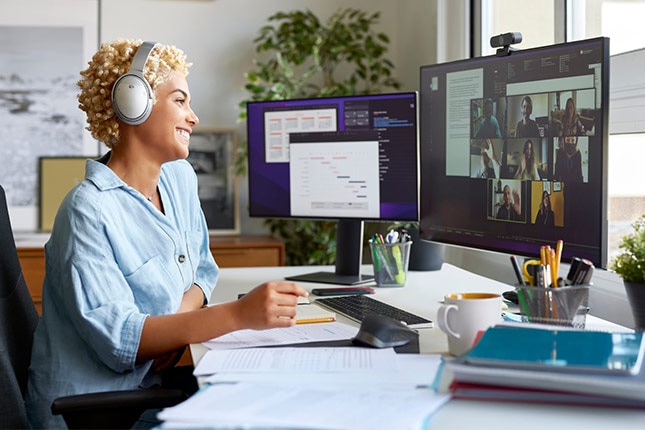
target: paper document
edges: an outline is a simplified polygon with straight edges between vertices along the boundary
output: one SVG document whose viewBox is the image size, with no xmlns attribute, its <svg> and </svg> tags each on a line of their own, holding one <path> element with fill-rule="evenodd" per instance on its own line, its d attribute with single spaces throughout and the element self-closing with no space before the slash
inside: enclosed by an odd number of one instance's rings
<svg viewBox="0 0 645 430">
<path fill-rule="evenodd" d="M 426 419 L 450 398 L 446 395 L 440 395 L 428 389 L 375 390 L 371 387 L 349 389 L 321 388 L 310 386 L 284 386 L 276 384 L 240 383 L 236 384 L 215 384 L 206 387 L 181 404 L 164 410 L 157 415 L 160 419 L 166 421 L 162 427 L 172 428 L 173 423 L 179 423 L 185 427 L 196 426 L 241 428 L 262 427 L 311 429 L 351 429 L 355 430 L 389 428 L 393 429 L 414 428 L 424 428 Z"/>
<path fill-rule="evenodd" d="M 442 359 L 441 355 L 435 354 L 397 354 L 398 370 L 372 370 L 352 372 L 316 372 L 287 370 L 283 371 L 274 371 L 261 373 L 239 372 L 229 372 L 213 374 L 205 379 L 205 383 L 242 382 L 267 383 L 274 383 L 284 386 L 288 385 L 324 387 L 333 387 L 339 389 L 345 389 L 349 387 L 370 387 L 386 389 L 416 388 L 433 386 L 436 374 Z"/>
<path fill-rule="evenodd" d="M 337 322 L 331 322 L 312 324 L 299 324 L 291 327 L 262 330 L 251 330 L 249 329 L 232 332 L 220 337 L 204 342 L 203 345 L 210 349 L 227 349 L 290 344 L 323 341 L 347 340 L 355 336 L 358 331 L 358 327 L 335 321 Z"/>
<path fill-rule="evenodd" d="M 255 348 L 224 350 L 209 350 L 200 361 L 194 371 L 195 376 L 211 375 L 216 373 L 236 371 L 240 372 L 295 371 L 326 372 L 373 370 L 398 370 L 398 361 L 393 348 L 380 349 L 339 347 L 335 348 L 317 347 L 280 347 L 276 348 Z"/>
</svg>

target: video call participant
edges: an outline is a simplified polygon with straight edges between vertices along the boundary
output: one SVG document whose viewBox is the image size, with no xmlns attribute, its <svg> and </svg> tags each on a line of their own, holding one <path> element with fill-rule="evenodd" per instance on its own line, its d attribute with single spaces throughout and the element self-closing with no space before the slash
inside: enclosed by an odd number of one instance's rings
<svg viewBox="0 0 645 430">
<path fill-rule="evenodd" d="M 79 107 L 86 113 L 88 128 L 94 138 L 104 143 L 111 150 L 97 161 L 87 160 L 85 179 L 70 191 L 61 204 L 50 239 L 45 246 L 47 264 L 43 288 L 43 310 L 34 338 L 26 402 L 30 423 L 33 428 L 65 428 L 63 417 L 51 415 L 51 403 L 56 397 L 94 392 L 163 386 L 183 374 L 186 379 L 173 388 L 183 388 L 187 394 L 198 388 L 191 372 L 180 373 L 173 367 L 188 344 L 202 342 L 241 329 L 263 329 L 294 326 L 298 297 L 307 295 L 306 290 L 290 281 L 263 282 L 239 300 L 205 307 L 217 282 L 219 270 L 209 249 L 209 232 L 200 205 L 196 173 L 187 161 L 191 131 L 200 122 L 190 106 L 191 96 L 186 78 L 189 66 L 182 51 L 171 45 L 157 45 L 149 53 L 142 76 L 152 89 L 152 107 L 148 118 L 138 125 L 125 122 L 134 117 L 116 116 L 111 95 L 116 79 L 128 71 L 141 42 L 131 39 L 102 44 L 79 79 Z"/>
<path fill-rule="evenodd" d="M 510 185 L 506 184 L 503 189 L 503 193 L 502 204 L 499 208 L 496 215 L 496 219 L 512 221 L 523 221 L 521 213 L 520 198 L 519 193 L 515 190 L 511 191 Z"/>
<path fill-rule="evenodd" d="M 480 118 L 480 125 L 475 137 L 479 139 L 488 138 L 502 138 L 498 120 L 493 114 L 494 105 L 492 99 L 484 99 L 483 110 L 483 114 Z"/>
<path fill-rule="evenodd" d="M 533 109 L 533 106 L 531 97 L 527 95 L 522 98 L 521 109 L 522 119 L 517 123 L 515 131 L 515 137 L 539 137 L 540 135 L 539 130 L 537 124 L 531 117 Z"/>
<path fill-rule="evenodd" d="M 555 225 L 555 215 L 553 211 L 551 206 L 550 195 L 545 189 L 542 194 L 542 197 L 538 211 L 536 215 L 535 222 L 536 225 L 540 225 L 547 226 L 551 227 Z"/>
<path fill-rule="evenodd" d="M 554 171 L 554 181 L 573 182 L 583 182 L 582 163 L 582 155 L 577 145 L 578 138 L 573 136 L 558 137 L 558 148 L 556 152 L 556 157 Z"/>
<path fill-rule="evenodd" d="M 529 138 L 524 144 L 522 153 L 520 156 L 520 163 L 518 169 L 514 175 L 515 179 L 528 180 L 540 180 L 535 153 L 532 141 Z"/>
<path fill-rule="evenodd" d="M 481 148 L 480 167 L 477 177 L 489 179 L 499 178 L 501 165 L 497 158 L 493 144 L 490 139 L 486 139 L 483 143 Z"/>
<path fill-rule="evenodd" d="M 585 131 L 582 123 L 576 110 L 576 106 L 574 101 L 572 98 L 568 98 L 566 102 L 565 109 L 562 120 L 562 136 L 573 136 L 584 135 Z"/>
</svg>

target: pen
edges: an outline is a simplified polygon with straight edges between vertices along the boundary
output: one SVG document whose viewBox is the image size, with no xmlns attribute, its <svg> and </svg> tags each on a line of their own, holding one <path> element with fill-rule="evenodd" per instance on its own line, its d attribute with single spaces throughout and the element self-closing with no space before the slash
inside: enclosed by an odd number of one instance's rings
<svg viewBox="0 0 645 430">
<path fill-rule="evenodd" d="M 512 265 L 513 268 L 518 281 L 518 284 L 523 286 L 526 285 L 520 269 L 519 264 L 515 256 L 511 254 L 510 258 Z"/>
</svg>

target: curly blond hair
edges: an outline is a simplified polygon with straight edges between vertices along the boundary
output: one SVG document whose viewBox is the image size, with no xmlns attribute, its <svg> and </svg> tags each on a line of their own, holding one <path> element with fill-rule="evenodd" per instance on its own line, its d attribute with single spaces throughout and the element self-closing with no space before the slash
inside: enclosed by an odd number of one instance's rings
<svg viewBox="0 0 645 430">
<path fill-rule="evenodd" d="M 78 96 L 79 108 L 85 112 L 88 124 L 87 128 L 94 138 L 104 143 L 107 147 L 111 148 L 115 146 L 119 140 L 119 124 L 112 105 L 111 94 L 113 85 L 118 78 L 129 70 L 130 65 L 138 48 L 142 44 L 142 40 L 126 39 L 119 39 L 109 43 L 103 43 L 88 64 L 88 68 L 80 72 L 82 78 L 76 83 L 81 90 Z M 143 75 L 150 85 L 153 91 L 168 79 L 173 71 L 179 72 L 186 76 L 192 63 L 187 63 L 185 53 L 174 46 L 158 44 L 151 52 L 146 62 Z"/>
</svg>

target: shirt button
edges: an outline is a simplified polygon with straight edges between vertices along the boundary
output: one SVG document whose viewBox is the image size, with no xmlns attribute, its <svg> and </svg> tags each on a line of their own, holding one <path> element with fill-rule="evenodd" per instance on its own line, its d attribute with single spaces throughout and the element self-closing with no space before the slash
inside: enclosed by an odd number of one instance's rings
<svg viewBox="0 0 645 430">
<path fill-rule="evenodd" d="M 179 255 L 178 259 L 179 263 L 183 263 L 186 259 L 187 258 L 183 255 Z"/>
</svg>

